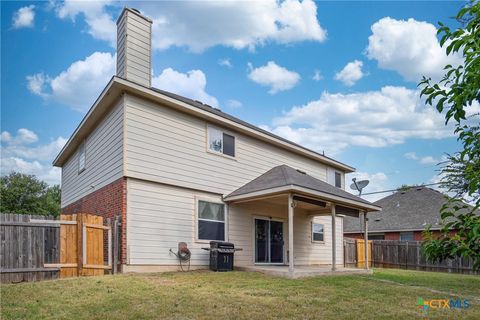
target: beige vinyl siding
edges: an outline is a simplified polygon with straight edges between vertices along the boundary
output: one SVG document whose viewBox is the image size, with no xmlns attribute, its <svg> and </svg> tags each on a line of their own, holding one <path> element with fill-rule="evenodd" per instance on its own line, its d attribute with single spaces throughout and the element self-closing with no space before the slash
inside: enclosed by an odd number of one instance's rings
<svg viewBox="0 0 480 320">
<path fill-rule="evenodd" d="M 244 250 L 235 253 L 235 266 L 246 266 L 254 264 L 255 255 L 254 246 L 254 218 L 271 218 L 283 221 L 284 237 L 284 251 L 285 263 L 287 263 L 288 233 L 288 213 L 286 207 L 273 205 L 269 203 L 256 202 L 233 205 L 229 206 L 229 241 L 234 242 L 236 246 Z M 310 217 L 302 210 L 296 209 L 294 220 L 294 258 L 295 265 L 330 265 L 332 260 L 331 221 L 331 216 L 324 216 Z M 337 264 L 343 264 L 343 219 L 337 216 L 336 221 L 336 230 Z M 315 223 L 320 223 L 324 225 L 324 243 L 311 242 L 311 228 L 312 218 Z"/>
<path fill-rule="evenodd" d="M 127 184 L 127 263 L 131 265 L 177 265 L 178 261 L 174 255 L 169 252 L 170 248 L 176 252 L 179 242 L 187 242 L 188 246 L 192 253 L 191 266 L 207 266 L 209 261 L 209 253 L 201 248 L 209 246 L 208 242 L 204 241 L 199 242 L 195 240 L 197 224 L 196 215 L 196 207 L 198 199 L 220 202 L 222 196 L 198 191 L 129 178 Z M 284 239 L 285 243 L 284 256 L 287 262 L 288 230 L 287 207 L 258 202 L 233 205 L 227 207 L 227 227 L 226 240 L 234 243 L 236 247 L 243 250 L 235 252 L 235 266 L 244 266 L 254 264 L 254 217 L 270 217 L 280 219 L 284 222 Z M 312 219 L 299 209 L 295 214 L 294 223 L 294 249 L 295 261 L 296 265 L 317 264 L 331 264 L 331 217 L 325 216 L 312 218 L 325 225 L 325 243 L 311 243 L 311 223 Z M 343 263 L 343 237 L 342 218 L 337 218 L 337 260 L 339 264 Z"/>
<path fill-rule="evenodd" d="M 199 118 L 128 95 L 126 99 L 126 156 L 125 163 L 126 175 L 130 177 L 147 180 L 226 195 L 246 183 L 264 173 L 275 166 L 285 164 L 302 170 L 326 182 L 327 167 L 323 164 L 242 134 L 225 130 L 235 136 L 235 159 L 212 153 L 207 151 L 207 141 L 206 132 L 207 122 Z"/>
<path fill-rule="evenodd" d="M 123 99 L 120 99 L 114 107 L 85 139 L 86 157 L 85 170 L 79 173 L 78 166 L 78 158 L 79 154 L 78 149 L 68 160 L 62 168 L 62 193 L 61 206 L 63 207 L 116 180 L 123 176 L 123 136 L 124 114 Z"/>
<path fill-rule="evenodd" d="M 179 242 L 186 242 L 192 254 L 191 259 L 191 265 L 207 265 L 209 260 L 209 253 L 201 248 L 209 246 L 207 242 L 195 242 L 196 212 L 196 199 L 208 199 L 212 201 L 221 202 L 221 196 L 170 186 L 128 178 L 127 183 L 127 263 L 133 265 L 178 265 L 178 260 L 169 250 L 177 251 Z"/>
<path fill-rule="evenodd" d="M 294 243 L 295 263 L 298 265 L 316 265 L 331 264 L 332 260 L 332 231 L 331 216 L 323 216 L 309 217 L 306 215 L 299 215 L 294 216 Z M 343 218 L 339 217 L 336 217 L 336 260 L 338 265 L 343 265 Z M 312 242 L 312 222 L 322 224 L 324 225 L 324 242 Z"/>
</svg>

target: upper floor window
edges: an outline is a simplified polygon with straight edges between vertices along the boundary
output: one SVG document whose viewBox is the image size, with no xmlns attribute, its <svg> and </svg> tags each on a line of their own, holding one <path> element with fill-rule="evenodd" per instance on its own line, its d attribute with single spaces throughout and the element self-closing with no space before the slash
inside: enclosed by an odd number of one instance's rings
<svg viewBox="0 0 480 320">
<path fill-rule="evenodd" d="M 79 146 L 78 165 L 78 169 L 79 173 L 85 170 L 86 166 L 86 145 L 85 141 Z"/>
<path fill-rule="evenodd" d="M 235 137 L 218 129 L 209 126 L 207 131 L 208 139 L 208 149 L 211 151 L 223 154 L 228 156 L 235 157 Z"/>
<path fill-rule="evenodd" d="M 343 187 L 342 186 L 342 176 L 340 172 L 335 172 L 335 186 L 339 188 Z"/>
</svg>

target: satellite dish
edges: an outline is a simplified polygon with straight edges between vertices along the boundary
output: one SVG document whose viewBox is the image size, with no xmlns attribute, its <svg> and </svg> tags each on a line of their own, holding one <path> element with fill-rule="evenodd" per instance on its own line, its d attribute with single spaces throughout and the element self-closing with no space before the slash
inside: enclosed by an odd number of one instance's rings
<svg viewBox="0 0 480 320">
<path fill-rule="evenodd" d="M 352 190 L 356 190 L 359 191 L 359 197 L 362 193 L 362 190 L 369 184 L 369 180 L 365 180 L 357 181 L 356 178 L 353 178 L 352 180 L 353 182 L 350 187 Z"/>
</svg>

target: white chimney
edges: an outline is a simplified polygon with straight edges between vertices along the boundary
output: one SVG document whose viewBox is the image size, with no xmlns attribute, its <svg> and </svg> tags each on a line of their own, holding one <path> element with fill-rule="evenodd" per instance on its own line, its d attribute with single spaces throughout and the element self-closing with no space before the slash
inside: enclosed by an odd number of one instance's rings
<svg viewBox="0 0 480 320">
<path fill-rule="evenodd" d="M 125 7 L 117 21 L 117 76 L 137 83 L 147 87 L 151 87 L 151 30 L 152 20 L 140 14 L 139 10 Z"/>
</svg>

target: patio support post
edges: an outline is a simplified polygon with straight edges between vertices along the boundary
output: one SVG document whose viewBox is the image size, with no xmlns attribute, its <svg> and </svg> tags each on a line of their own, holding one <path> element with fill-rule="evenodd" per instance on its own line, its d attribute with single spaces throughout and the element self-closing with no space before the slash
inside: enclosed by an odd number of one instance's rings
<svg viewBox="0 0 480 320">
<path fill-rule="evenodd" d="M 368 222 L 367 213 L 366 211 L 363 213 L 364 217 L 364 240 L 365 244 L 364 248 L 365 264 L 365 269 L 368 270 L 369 268 L 368 263 L 369 259 L 368 254 L 368 246 L 369 248 L 368 241 Z"/>
<path fill-rule="evenodd" d="M 336 269 L 336 210 L 335 205 L 333 202 L 331 206 L 332 226 L 332 271 L 335 271 Z"/>
<path fill-rule="evenodd" d="M 289 261 L 289 273 L 293 274 L 294 270 L 294 253 L 293 230 L 293 226 L 294 208 L 295 204 L 293 200 L 293 195 L 289 193 L 288 200 L 288 235 L 288 239 L 289 257 L 288 255 Z"/>
</svg>

